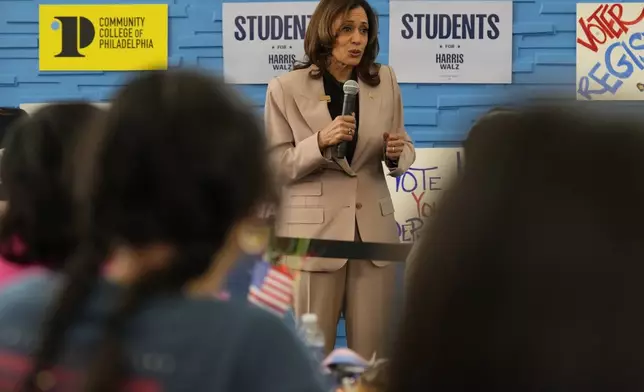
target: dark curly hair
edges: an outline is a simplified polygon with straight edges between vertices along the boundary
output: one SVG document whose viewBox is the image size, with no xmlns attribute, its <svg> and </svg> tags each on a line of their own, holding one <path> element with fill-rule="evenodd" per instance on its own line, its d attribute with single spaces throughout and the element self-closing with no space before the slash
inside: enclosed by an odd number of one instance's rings
<svg viewBox="0 0 644 392">
<path fill-rule="evenodd" d="M 3 143 L 5 147 L 0 167 L 0 175 L 7 196 L 8 206 L 0 222 L 0 253 L 6 260 L 19 264 L 40 263 L 59 270 L 77 243 L 70 174 L 73 151 L 81 134 L 91 128 L 91 122 L 99 118 L 101 110 L 91 104 L 71 102 L 49 105 L 39 110 L 32 116 L 25 116 L 11 126 Z"/>
</svg>

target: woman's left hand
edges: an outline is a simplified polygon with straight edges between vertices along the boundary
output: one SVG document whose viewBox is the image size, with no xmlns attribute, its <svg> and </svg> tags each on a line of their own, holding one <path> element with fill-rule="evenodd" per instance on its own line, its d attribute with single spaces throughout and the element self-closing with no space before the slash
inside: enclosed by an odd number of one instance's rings
<svg viewBox="0 0 644 392">
<path fill-rule="evenodd" d="M 395 134 L 384 133 L 383 136 L 386 157 L 392 161 L 397 161 L 400 157 L 402 153 L 405 143 L 404 139 L 401 135 Z"/>
</svg>

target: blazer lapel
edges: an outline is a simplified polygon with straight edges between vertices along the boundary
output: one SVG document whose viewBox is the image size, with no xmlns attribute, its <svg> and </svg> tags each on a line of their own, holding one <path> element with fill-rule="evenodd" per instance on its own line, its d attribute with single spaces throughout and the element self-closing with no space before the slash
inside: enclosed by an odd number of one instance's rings
<svg viewBox="0 0 644 392">
<path fill-rule="evenodd" d="M 357 145 L 351 166 L 357 168 L 363 162 L 360 160 L 364 155 L 365 151 L 372 147 L 369 145 L 376 140 L 381 141 L 382 135 L 372 135 L 371 132 L 376 128 L 376 123 L 380 118 L 378 114 L 380 110 L 381 100 L 381 91 L 364 83 L 359 80 L 360 91 L 359 96 L 360 113 L 358 134 L 359 133 Z"/>
<path fill-rule="evenodd" d="M 313 79 L 309 77 L 307 72 L 306 79 L 300 88 L 300 92 L 294 95 L 295 102 L 304 120 L 310 128 L 312 133 L 318 132 L 330 124 L 332 120 L 328 110 L 327 101 L 325 98 L 324 88 L 322 79 Z"/>
</svg>

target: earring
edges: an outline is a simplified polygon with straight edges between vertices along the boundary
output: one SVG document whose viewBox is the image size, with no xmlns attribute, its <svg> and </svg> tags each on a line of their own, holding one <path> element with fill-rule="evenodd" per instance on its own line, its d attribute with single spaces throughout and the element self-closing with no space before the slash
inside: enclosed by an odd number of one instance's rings
<svg viewBox="0 0 644 392">
<path fill-rule="evenodd" d="M 240 230 L 237 239 L 239 248 L 246 254 L 251 255 L 259 255 L 264 253 L 268 245 L 269 231 L 268 229 L 251 228 L 244 228 Z"/>
</svg>

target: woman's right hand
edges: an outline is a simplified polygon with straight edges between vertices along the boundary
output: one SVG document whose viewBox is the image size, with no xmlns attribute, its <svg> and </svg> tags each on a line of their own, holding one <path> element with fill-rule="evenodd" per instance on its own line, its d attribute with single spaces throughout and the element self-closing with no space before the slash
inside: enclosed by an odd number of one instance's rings
<svg viewBox="0 0 644 392">
<path fill-rule="evenodd" d="M 345 115 L 347 116 L 338 116 L 325 128 L 318 133 L 318 144 L 321 151 L 327 148 L 338 144 L 344 141 L 351 141 L 355 132 L 356 122 L 354 116 Z"/>
</svg>

